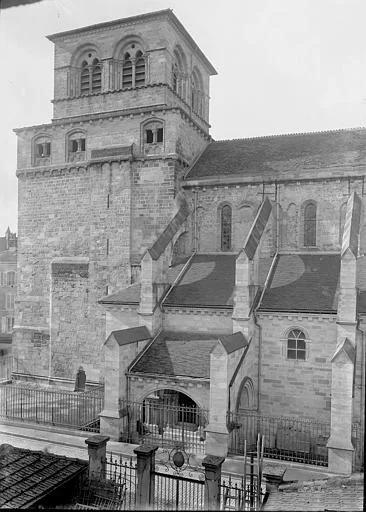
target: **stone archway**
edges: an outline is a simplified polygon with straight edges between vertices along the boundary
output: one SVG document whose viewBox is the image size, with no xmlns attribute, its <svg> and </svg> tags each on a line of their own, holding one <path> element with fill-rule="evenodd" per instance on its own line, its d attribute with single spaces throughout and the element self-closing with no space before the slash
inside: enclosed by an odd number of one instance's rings
<svg viewBox="0 0 366 512">
<path fill-rule="evenodd" d="M 239 389 L 236 402 L 236 412 L 239 413 L 255 409 L 255 403 L 254 388 L 253 381 L 249 377 L 245 377 L 241 383 Z"/>
</svg>

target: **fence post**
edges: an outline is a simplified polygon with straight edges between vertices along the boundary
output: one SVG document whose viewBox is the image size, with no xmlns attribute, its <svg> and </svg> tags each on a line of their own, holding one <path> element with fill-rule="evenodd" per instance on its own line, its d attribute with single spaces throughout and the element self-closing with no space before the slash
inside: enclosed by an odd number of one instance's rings
<svg viewBox="0 0 366 512">
<path fill-rule="evenodd" d="M 139 445 L 134 451 L 137 457 L 137 464 L 136 468 L 137 474 L 136 497 L 136 509 L 147 509 L 153 504 L 154 494 L 155 474 L 154 476 L 155 464 L 155 453 L 159 446 Z"/>
<path fill-rule="evenodd" d="M 89 464 L 89 480 L 97 480 L 99 481 L 105 478 L 106 460 L 106 445 L 110 438 L 107 436 L 98 435 L 94 435 L 86 439 L 85 442 L 88 446 Z"/>
<path fill-rule="evenodd" d="M 205 499 L 204 510 L 220 510 L 220 494 L 221 472 L 222 463 L 225 461 L 225 457 L 216 456 L 208 455 L 203 459 L 202 464 L 205 469 Z"/>
</svg>

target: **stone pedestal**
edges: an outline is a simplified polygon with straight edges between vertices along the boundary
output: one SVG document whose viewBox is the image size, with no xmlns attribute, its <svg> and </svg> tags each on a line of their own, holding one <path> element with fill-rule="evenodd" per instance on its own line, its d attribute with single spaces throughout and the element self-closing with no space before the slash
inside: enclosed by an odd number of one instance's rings
<svg viewBox="0 0 366 512">
<path fill-rule="evenodd" d="M 155 481 L 153 472 L 155 468 L 155 453 L 159 447 L 155 446 L 142 445 L 133 450 L 137 457 L 137 464 L 136 469 L 137 473 L 136 494 L 136 510 L 144 510 L 152 508 L 154 496 L 154 485 Z"/>
<path fill-rule="evenodd" d="M 84 441 L 88 445 L 89 465 L 89 480 L 95 480 L 99 481 L 105 478 L 106 460 L 106 445 L 109 440 L 109 436 L 97 435 L 89 437 Z"/>
<path fill-rule="evenodd" d="M 205 469 L 205 498 L 204 509 L 209 511 L 214 510 L 220 510 L 220 493 L 221 471 L 222 464 L 226 458 L 224 457 L 208 455 L 203 459 L 202 464 Z"/>
<path fill-rule="evenodd" d="M 329 471 L 340 474 L 348 475 L 352 474 L 354 452 L 353 447 L 350 449 L 342 449 L 335 447 L 329 446 L 333 443 L 331 439 L 328 443 L 328 467 Z"/>
<path fill-rule="evenodd" d="M 121 419 L 118 411 L 112 410 L 104 410 L 99 414 L 100 422 L 100 432 L 101 434 L 109 436 L 111 440 L 115 441 L 119 441 L 120 437 L 121 427 Z"/>
<path fill-rule="evenodd" d="M 206 435 L 205 452 L 208 456 L 208 454 L 222 457 L 226 457 L 228 453 L 228 449 L 229 433 L 227 427 L 223 425 L 214 424 L 210 423 L 205 429 Z"/>
</svg>

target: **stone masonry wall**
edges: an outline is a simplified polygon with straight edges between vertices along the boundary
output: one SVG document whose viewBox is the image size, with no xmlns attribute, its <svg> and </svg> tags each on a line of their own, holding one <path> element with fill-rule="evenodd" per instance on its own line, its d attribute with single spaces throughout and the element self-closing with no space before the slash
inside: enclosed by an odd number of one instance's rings
<svg viewBox="0 0 366 512">
<path fill-rule="evenodd" d="M 260 313 L 259 322 L 262 327 L 260 402 L 259 407 L 262 414 L 316 418 L 320 421 L 330 422 L 331 365 L 330 360 L 336 349 L 336 330 L 335 315 L 288 315 L 280 314 L 272 315 Z M 307 344 L 308 357 L 305 361 L 287 360 L 286 340 L 289 329 L 296 327 L 303 330 L 308 339 Z"/>
<path fill-rule="evenodd" d="M 100 352 L 105 333 L 104 310 L 96 301 L 106 293 L 106 287 L 119 288 L 129 283 L 129 242 L 130 238 L 129 221 L 130 187 L 129 164 L 96 166 L 85 169 L 74 169 L 69 173 L 60 172 L 43 174 L 19 179 L 19 248 L 18 253 L 19 279 L 16 321 L 17 333 L 15 337 L 14 349 L 23 367 L 22 371 L 45 374 L 45 366 L 38 354 L 39 350 L 23 346 L 23 337 L 26 343 L 28 328 L 49 330 L 50 290 L 50 263 L 56 257 L 68 257 L 81 256 L 89 258 L 89 273 L 85 286 L 88 290 L 88 300 L 81 310 L 70 307 L 65 322 L 72 321 L 84 326 L 84 316 L 87 312 L 89 320 L 82 332 L 83 342 L 78 343 L 80 350 L 71 352 L 76 365 L 82 356 L 85 364 L 84 350 L 88 352 L 89 362 L 93 367 L 100 365 Z M 107 193 L 111 196 L 108 208 Z M 65 297 L 70 295 L 65 289 Z"/>
<path fill-rule="evenodd" d="M 280 206 L 279 213 L 279 222 L 278 245 L 279 249 L 287 251 L 296 250 L 308 250 L 304 246 L 303 218 L 304 212 L 304 203 L 309 200 L 314 200 L 317 205 L 317 250 L 340 250 L 340 230 L 342 226 L 341 210 L 343 205 L 349 197 L 349 191 L 356 190 L 358 194 L 362 196 L 362 183 L 359 179 L 352 181 L 349 189 L 347 180 L 325 180 L 323 181 L 289 181 L 278 186 L 277 197 Z M 198 248 L 199 252 L 207 252 L 220 250 L 221 221 L 219 212 L 221 204 L 230 204 L 232 208 L 232 245 L 233 251 L 238 251 L 243 245 L 251 223 L 262 200 L 262 183 L 253 183 L 229 186 L 218 186 L 202 187 L 197 190 L 197 226 Z M 276 248 L 276 219 L 277 209 L 275 205 L 272 218 L 267 227 L 271 232 L 271 239 L 262 247 L 261 256 L 265 247 L 267 253 Z M 266 185 L 266 192 L 270 200 L 275 201 L 275 185 Z"/>
<path fill-rule="evenodd" d="M 184 331 L 193 332 L 209 332 L 213 334 L 213 336 L 223 334 L 232 334 L 232 310 L 213 311 L 196 308 L 192 309 L 186 308 L 172 308 L 170 307 L 165 310 L 163 321 L 163 329 L 180 332 Z"/>
<path fill-rule="evenodd" d="M 209 390 L 210 386 L 208 381 L 196 381 L 193 379 L 190 380 L 177 377 L 141 377 L 136 375 L 132 375 L 129 377 L 130 381 L 130 400 L 140 402 L 153 392 L 159 390 L 166 389 L 170 389 L 184 393 L 194 400 L 198 406 L 204 409 L 209 409 L 210 392 Z"/>
</svg>

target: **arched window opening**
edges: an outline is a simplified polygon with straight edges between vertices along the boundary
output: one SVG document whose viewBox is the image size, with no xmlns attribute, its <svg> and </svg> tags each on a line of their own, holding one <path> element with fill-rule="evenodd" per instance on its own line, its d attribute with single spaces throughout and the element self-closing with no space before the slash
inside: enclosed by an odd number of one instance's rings
<svg viewBox="0 0 366 512">
<path fill-rule="evenodd" d="M 92 81 L 91 87 L 91 91 L 92 93 L 96 93 L 101 92 L 101 78 L 102 72 L 100 64 L 98 59 L 95 58 L 93 61 L 91 83 Z"/>
<path fill-rule="evenodd" d="M 164 136 L 164 132 L 163 123 L 160 121 L 151 121 L 143 126 L 143 150 L 147 153 L 160 153 L 163 149 Z"/>
<path fill-rule="evenodd" d="M 35 140 L 33 148 L 33 164 L 37 166 L 37 165 L 41 166 L 50 164 L 51 148 L 51 143 L 47 136 L 40 136 Z"/>
<path fill-rule="evenodd" d="M 232 226 L 232 208 L 228 205 L 224 205 L 221 210 L 221 251 L 229 251 L 231 248 Z"/>
<path fill-rule="evenodd" d="M 312 247 L 316 246 L 316 203 L 310 202 L 305 206 L 304 213 L 304 247 Z"/>
<path fill-rule="evenodd" d="M 141 51 L 136 52 L 135 71 L 135 86 L 141 86 L 145 85 L 145 60 Z"/>
<path fill-rule="evenodd" d="M 126 53 L 124 57 L 123 65 L 122 80 L 122 86 L 123 88 L 127 88 L 132 87 L 132 80 L 133 70 L 132 61 L 129 53 Z"/>
<path fill-rule="evenodd" d="M 80 82 L 80 89 L 81 95 L 84 95 L 89 93 L 89 69 L 88 65 L 86 61 L 83 61 L 82 66 Z"/>
<path fill-rule="evenodd" d="M 7 286 L 14 286 L 15 284 L 15 273 L 14 271 L 10 271 L 8 272 L 7 273 Z"/>
<path fill-rule="evenodd" d="M 174 92 L 178 93 L 178 69 L 176 64 L 174 64 L 172 68 L 172 87 L 174 91 Z"/>
<path fill-rule="evenodd" d="M 85 150 L 86 152 L 86 141 L 84 132 L 75 132 L 69 136 L 68 141 L 68 161 L 80 161 L 85 159 L 86 155 Z"/>
<path fill-rule="evenodd" d="M 299 329 L 292 329 L 289 333 L 287 339 L 287 358 L 295 360 L 306 360 L 306 338 L 304 332 Z"/>
</svg>

